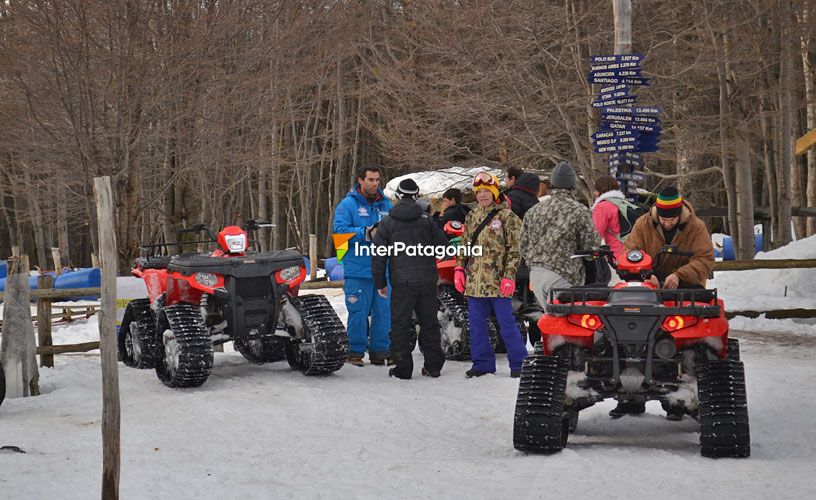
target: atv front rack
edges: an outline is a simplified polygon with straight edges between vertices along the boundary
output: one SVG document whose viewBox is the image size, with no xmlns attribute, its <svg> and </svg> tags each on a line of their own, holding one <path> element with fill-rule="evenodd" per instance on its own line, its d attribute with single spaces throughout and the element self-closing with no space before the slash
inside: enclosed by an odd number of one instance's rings
<svg viewBox="0 0 816 500">
<path fill-rule="evenodd" d="M 574 288 L 554 288 L 549 291 L 546 309 L 547 314 L 559 316 L 571 314 L 620 315 L 637 315 L 660 316 L 683 315 L 707 318 L 719 317 L 721 313 L 716 290 L 698 289 L 653 290 L 646 287 L 626 287 L 614 289 L 603 287 L 576 287 Z"/>
</svg>

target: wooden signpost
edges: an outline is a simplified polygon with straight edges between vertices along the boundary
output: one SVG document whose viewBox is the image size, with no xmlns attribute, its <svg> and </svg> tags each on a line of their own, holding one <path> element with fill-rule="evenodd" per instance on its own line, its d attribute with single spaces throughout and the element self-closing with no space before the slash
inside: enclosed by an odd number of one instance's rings
<svg viewBox="0 0 816 500">
<path fill-rule="evenodd" d="M 117 262 L 113 203 L 110 177 L 94 177 L 94 190 L 96 199 L 101 270 L 101 308 L 99 316 L 99 328 L 102 374 L 103 398 L 102 432 L 103 436 L 103 473 L 101 499 L 106 500 L 119 499 L 120 457 L 120 411 L 116 325 L 116 288 Z"/>
</svg>

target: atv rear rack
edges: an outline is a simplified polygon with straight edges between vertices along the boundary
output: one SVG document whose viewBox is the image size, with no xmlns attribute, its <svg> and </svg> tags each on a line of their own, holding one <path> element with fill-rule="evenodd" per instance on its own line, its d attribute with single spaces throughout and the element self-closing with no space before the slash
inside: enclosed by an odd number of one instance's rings
<svg viewBox="0 0 816 500">
<path fill-rule="evenodd" d="M 635 315 L 658 316 L 684 315 L 707 318 L 720 317 L 721 309 L 718 303 L 716 290 L 698 289 L 653 290 L 645 287 L 626 287 L 615 289 L 603 287 L 577 287 L 575 288 L 554 288 L 549 291 L 546 309 L 547 314 L 558 316 L 572 314 L 617 315 Z M 674 302 L 667 306 L 664 302 Z M 631 297 L 622 297 L 629 293 Z M 597 305 L 602 301 L 605 305 Z"/>
</svg>

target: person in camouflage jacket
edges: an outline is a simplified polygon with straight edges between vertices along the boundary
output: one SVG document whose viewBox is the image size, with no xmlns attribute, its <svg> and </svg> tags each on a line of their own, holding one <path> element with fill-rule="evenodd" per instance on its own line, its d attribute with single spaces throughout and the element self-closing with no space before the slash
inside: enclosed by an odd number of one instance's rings
<svg viewBox="0 0 816 500">
<path fill-rule="evenodd" d="M 473 363 L 472 368 L 465 373 L 469 379 L 497 371 L 495 353 L 490 344 L 487 326 L 492 308 L 499 322 L 500 334 L 507 348 L 511 377 L 519 377 L 523 361 L 527 355 L 526 347 L 512 312 L 512 296 L 515 289 L 515 276 L 519 262 L 518 237 L 521 221 L 499 197 L 498 181 L 495 177 L 483 171 L 474 177 L 473 187 L 479 205 L 466 216 L 462 244 L 469 245 L 478 227 L 488 217 L 492 217 L 478 234 L 474 244 L 481 246 L 481 256 L 457 257 L 454 279 L 455 288 L 467 297 L 469 318 L 471 356 Z"/>
<path fill-rule="evenodd" d="M 551 176 L 551 196 L 543 201 L 535 205 L 525 214 L 520 233 L 519 249 L 521 256 L 530 268 L 530 280 L 536 297 L 541 305 L 545 306 L 548 293 L 551 288 L 565 288 L 584 284 L 585 276 L 583 260 L 570 258 L 576 251 L 592 249 L 598 246 L 599 238 L 595 230 L 590 210 L 576 199 L 573 191 L 575 186 L 576 178 L 575 171 L 568 163 L 562 161 L 554 169 Z"/>
</svg>

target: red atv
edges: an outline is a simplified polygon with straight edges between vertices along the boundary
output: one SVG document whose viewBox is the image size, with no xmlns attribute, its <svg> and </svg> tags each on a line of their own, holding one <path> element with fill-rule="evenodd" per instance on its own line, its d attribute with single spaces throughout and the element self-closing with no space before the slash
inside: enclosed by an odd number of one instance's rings
<svg viewBox="0 0 816 500">
<path fill-rule="evenodd" d="M 264 253 L 248 252 L 248 232 L 268 225 L 249 220 L 244 227 L 226 226 L 217 236 L 200 223 L 181 232 L 207 233 L 209 240 L 143 246 L 151 252 L 174 245 L 218 243 L 219 248 L 209 254 L 187 254 L 138 258 L 132 273 L 146 282 L 148 298 L 133 300 L 127 306 L 118 336 L 120 358 L 128 366 L 139 368 L 155 368 L 158 376 L 165 385 L 172 387 L 193 387 L 202 385 L 211 373 L 213 362 L 213 345 L 233 341 L 235 348 L 251 363 L 260 363 L 287 360 L 291 367 L 309 375 L 322 375 L 336 371 L 343 366 L 348 352 L 348 341 L 345 328 L 325 297 L 318 295 L 297 296 L 299 285 L 305 280 L 306 272 L 302 255 L 296 249 Z"/>
<path fill-rule="evenodd" d="M 466 298 L 454 288 L 453 282 L 456 257 L 437 262 L 439 281 L 437 291 L 439 303 L 439 315 L 443 351 L 448 360 L 466 361 L 470 359 L 469 326 L 467 303 Z M 543 313 L 533 293 L 529 290 L 528 281 L 518 273 L 516 290 L 512 299 L 513 311 L 518 326 L 525 343 L 529 334 L 533 339 L 538 337 L 536 322 Z M 491 344 L 496 353 L 506 353 L 506 348 L 499 334 L 499 328 L 495 316 L 488 323 L 488 332 Z M 459 221 L 449 221 L 444 228 L 445 233 L 452 238 L 452 244 L 458 244 L 465 226 Z"/>
<path fill-rule="evenodd" d="M 569 433 L 575 431 L 579 411 L 609 397 L 624 403 L 644 403 L 649 400 L 660 401 L 670 420 L 679 420 L 688 414 L 700 423 L 701 454 L 707 457 L 748 457 L 750 453 L 749 425 L 743 363 L 739 359 L 739 341 L 728 338 L 729 329 L 722 301 L 715 290 L 695 289 L 657 289 L 648 280 L 652 273 L 652 258 L 639 250 L 631 250 L 617 262 L 606 246 L 597 252 L 580 252 L 580 257 L 608 260 L 625 282 L 613 287 L 579 287 L 551 290 L 546 308 L 547 313 L 537 322 L 543 338 L 523 367 L 516 406 L 513 439 L 515 448 L 525 452 L 556 453 L 566 446 Z M 692 256 L 674 246 L 665 246 L 656 258 L 666 255 Z"/>
</svg>

